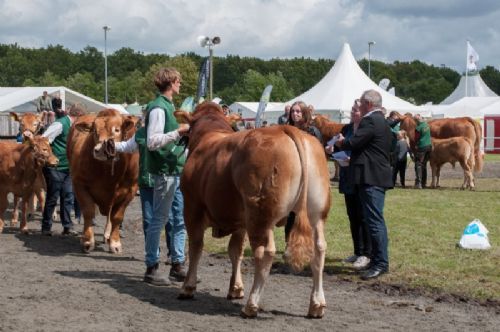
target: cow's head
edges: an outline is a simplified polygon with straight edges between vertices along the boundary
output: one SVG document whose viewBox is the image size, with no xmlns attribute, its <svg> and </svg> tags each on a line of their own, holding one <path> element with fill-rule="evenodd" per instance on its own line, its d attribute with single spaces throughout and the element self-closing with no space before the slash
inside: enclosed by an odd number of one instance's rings
<svg viewBox="0 0 500 332">
<path fill-rule="evenodd" d="M 93 151 L 94 158 L 102 161 L 111 160 L 116 157 L 116 152 L 114 143 L 117 142 L 129 139 L 135 131 L 136 125 L 138 118 L 128 115 L 123 115 L 113 109 L 106 109 L 99 112 L 94 121 L 91 123 L 84 121 L 75 123 L 76 130 L 85 131 L 90 131 L 93 136 L 95 145 Z"/>
<path fill-rule="evenodd" d="M 14 112 L 10 112 L 10 116 L 16 121 L 19 122 L 20 128 L 20 132 L 23 133 L 26 131 L 28 131 L 35 135 L 39 134 L 42 128 L 41 114 L 27 113 L 20 115 Z M 26 140 L 26 136 L 23 136 L 23 139 Z"/>
<path fill-rule="evenodd" d="M 45 166 L 56 166 L 59 161 L 52 151 L 48 138 L 40 136 L 36 136 L 32 137 L 28 137 L 26 140 L 26 144 L 28 144 L 32 150 L 35 164 L 40 167 Z"/>
</svg>

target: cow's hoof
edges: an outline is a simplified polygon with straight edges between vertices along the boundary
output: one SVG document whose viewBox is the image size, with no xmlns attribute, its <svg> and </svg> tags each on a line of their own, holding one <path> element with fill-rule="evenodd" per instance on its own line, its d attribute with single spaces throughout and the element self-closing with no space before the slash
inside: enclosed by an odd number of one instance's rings
<svg viewBox="0 0 500 332">
<path fill-rule="evenodd" d="M 3 231 L 3 227 L 0 227 L 0 233 L 4 232 Z"/>
<path fill-rule="evenodd" d="M 30 234 L 29 233 L 29 229 L 27 227 L 25 228 L 20 229 L 20 233 L 26 235 Z"/>
<path fill-rule="evenodd" d="M 82 246 L 82 248 L 83 252 L 88 253 L 91 251 L 93 251 L 95 247 L 95 243 L 92 241 L 85 241 Z"/>
<path fill-rule="evenodd" d="M 258 311 L 258 306 L 254 305 L 248 306 L 250 305 L 246 305 L 241 311 L 240 313 L 241 317 L 246 318 L 253 318 L 257 317 Z"/>
<path fill-rule="evenodd" d="M 120 242 L 110 241 L 109 248 L 109 252 L 115 254 L 121 254 L 122 252 L 122 246 Z"/>
<path fill-rule="evenodd" d="M 240 299 L 244 298 L 244 289 L 241 287 L 234 289 L 228 293 L 227 298 L 229 300 Z"/>
<path fill-rule="evenodd" d="M 318 319 L 323 318 L 326 305 L 327 304 L 311 304 L 309 310 L 307 317 L 307 318 Z"/>
</svg>

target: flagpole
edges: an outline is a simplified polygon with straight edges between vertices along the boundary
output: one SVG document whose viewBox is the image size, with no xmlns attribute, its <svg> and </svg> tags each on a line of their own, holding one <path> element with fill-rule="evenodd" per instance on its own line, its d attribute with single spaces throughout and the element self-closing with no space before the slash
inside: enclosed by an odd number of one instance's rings
<svg viewBox="0 0 500 332">
<path fill-rule="evenodd" d="M 468 48 L 469 40 L 467 40 L 466 43 L 466 59 L 465 76 L 466 80 L 465 83 L 465 97 L 469 96 L 468 95 Z"/>
</svg>

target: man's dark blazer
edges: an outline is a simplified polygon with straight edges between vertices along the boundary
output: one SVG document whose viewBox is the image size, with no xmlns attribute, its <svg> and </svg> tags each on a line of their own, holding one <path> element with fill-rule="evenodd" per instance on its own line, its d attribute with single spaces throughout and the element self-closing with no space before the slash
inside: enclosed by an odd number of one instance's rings
<svg viewBox="0 0 500 332">
<path fill-rule="evenodd" d="M 355 184 L 362 185 L 370 185 L 388 188 L 393 188 L 391 165 L 390 167 L 390 152 L 392 141 L 392 135 L 391 130 L 385 119 L 383 113 L 379 111 L 375 111 L 368 116 L 363 117 L 356 132 L 350 139 L 346 139 L 342 145 L 342 150 L 352 150 L 351 154 L 350 167 L 353 167 L 351 174 L 353 178 L 349 179 Z"/>
</svg>

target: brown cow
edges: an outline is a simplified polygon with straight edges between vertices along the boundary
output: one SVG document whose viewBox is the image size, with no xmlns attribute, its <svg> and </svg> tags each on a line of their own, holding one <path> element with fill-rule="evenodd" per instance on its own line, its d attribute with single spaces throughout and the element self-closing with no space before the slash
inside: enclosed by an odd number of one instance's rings
<svg viewBox="0 0 500 332">
<path fill-rule="evenodd" d="M 0 142 L 0 233 L 4 228 L 3 216 L 8 204 L 7 195 L 10 191 L 16 196 L 22 198 L 22 218 L 20 226 L 21 232 L 28 233 L 27 222 L 27 211 L 29 199 L 33 192 L 33 186 L 38 173 L 43 166 L 48 165 L 55 166 L 58 162 L 57 158 L 53 155 L 48 139 L 36 135 L 34 138 L 29 138 L 24 145 L 13 142 Z M 11 222 L 13 226 L 17 222 L 17 218 L 13 218 Z"/>
<path fill-rule="evenodd" d="M 137 190 L 138 166 L 138 153 L 115 155 L 114 142 L 125 140 L 131 137 L 135 130 L 136 119 L 131 116 L 122 116 L 118 111 L 111 109 L 101 110 L 97 115 L 86 115 L 79 118 L 71 128 L 68 136 L 67 151 L 72 177 L 74 192 L 80 205 L 84 219 L 84 229 L 81 240 L 83 250 L 87 252 L 94 249 L 95 243 L 92 221 L 95 216 L 95 206 L 97 205 L 101 214 L 107 217 L 107 225 L 104 236 L 109 245 L 110 252 L 117 253 L 122 251 L 119 233 L 119 227 L 122 221 L 126 207 L 134 197 Z"/>
<path fill-rule="evenodd" d="M 255 261 L 254 283 L 246 305 L 242 310 L 242 316 L 255 317 L 258 311 L 258 303 L 275 254 L 273 228 L 294 211 L 297 217 L 289 239 L 286 257 L 295 269 L 299 269 L 313 256 L 311 267 L 313 272 L 313 289 L 310 300 L 309 316 L 319 318 L 323 316 L 326 305 L 322 285 L 322 276 L 326 246 L 323 229 L 330 205 L 330 196 L 327 164 L 323 148 L 316 138 L 291 126 L 275 126 L 253 130 L 234 132 L 224 117 L 221 109 L 216 103 L 204 103 L 199 105 L 193 114 L 186 114 L 191 126 L 188 145 L 189 153 L 181 180 L 181 189 L 184 195 L 185 205 L 184 209 L 185 223 L 189 239 L 189 270 L 179 298 L 184 299 L 193 297 L 197 281 L 197 269 L 202 250 L 205 229 L 210 226 L 214 235 L 223 236 L 231 234 L 228 250 L 232 265 L 232 273 L 227 298 L 232 299 L 244 297 L 240 265 L 242 259 L 245 235 L 248 234 Z"/>
<path fill-rule="evenodd" d="M 448 162 L 454 166 L 455 162 L 459 162 L 464 172 L 464 182 L 461 189 L 469 188 L 472 190 L 474 187 L 474 181 L 473 172 L 475 160 L 474 155 L 474 147 L 472 143 L 468 138 L 456 137 L 442 139 L 432 138 L 432 151 L 430 157 L 430 164 L 432 172 L 432 181 L 431 186 L 432 188 L 439 187 L 440 175 L 441 166 Z"/>
<path fill-rule="evenodd" d="M 475 165 L 474 170 L 481 173 L 483 165 L 483 160 L 480 148 L 480 144 L 482 139 L 482 129 L 480 124 L 476 121 L 469 117 L 461 117 L 459 118 L 447 118 L 430 120 L 428 123 L 431 133 L 431 137 L 443 139 L 453 137 L 463 137 L 467 138 L 473 143 L 474 151 Z M 414 152 L 415 146 L 415 131 L 416 125 L 415 121 L 411 115 L 406 114 L 405 116 L 400 116 L 401 123 L 400 128 L 406 131 L 410 140 L 410 147 Z"/>
<path fill-rule="evenodd" d="M 345 124 L 338 123 L 330 120 L 325 116 L 323 115 L 316 115 L 312 123 L 316 127 L 317 127 L 321 134 L 322 138 L 322 142 L 323 146 L 326 146 L 327 142 L 331 140 L 335 136 L 340 133 Z M 339 179 L 339 172 L 340 168 L 338 162 L 334 161 L 335 170 L 334 174 L 333 179 Z"/>
<path fill-rule="evenodd" d="M 14 119 L 12 120 L 19 122 L 19 128 L 21 133 L 28 131 L 35 135 L 39 134 L 43 128 L 43 125 L 41 120 L 42 114 L 27 113 L 20 115 L 14 112 L 10 112 L 10 116 Z M 37 176 L 32 188 L 33 190 L 28 207 L 30 212 L 33 213 L 36 209 L 36 204 L 35 197 L 38 199 L 39 207 L 42 211 L 45 204 L 45 198 L 46 184 L 41 169 L 38 169 Z M 19 200 L 20 197 L 14 196 L 14 209 L 12 222 L 17 224 Z M 26 140 L 26 138 L 23 133 L 23 140 Z"/>
</svg>

